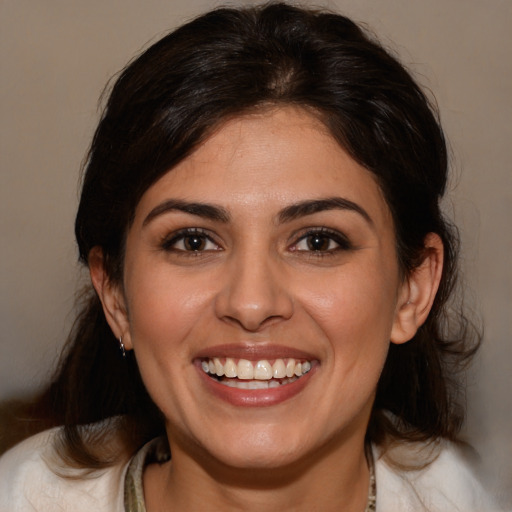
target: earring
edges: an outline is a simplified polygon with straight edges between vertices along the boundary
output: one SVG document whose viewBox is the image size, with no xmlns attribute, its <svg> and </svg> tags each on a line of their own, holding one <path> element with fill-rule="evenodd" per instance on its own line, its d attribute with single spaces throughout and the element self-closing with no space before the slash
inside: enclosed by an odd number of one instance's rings
<svg viewBox="0 0 512 512">
<path fill-rule="evenodd" d="M 119 338 L 119 347 L 122 354 L 123 359 L 124 358 L 126 357 L 126 353 L 124 344 L 122 340 L 122 336 L 120 337 Z"/>
</svg>

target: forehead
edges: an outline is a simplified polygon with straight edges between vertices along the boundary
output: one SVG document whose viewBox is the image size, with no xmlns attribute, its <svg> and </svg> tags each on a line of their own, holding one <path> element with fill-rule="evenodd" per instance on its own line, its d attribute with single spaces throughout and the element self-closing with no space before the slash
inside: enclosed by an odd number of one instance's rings
<svg viewBox="0 0 512 512">
<path fill-rule="evenodd" d="M 137 214 L 142 214 L 159 202 L 171 198 L 212 202 L 230 208 L 247 207 L 256 212 L 263 208 L 278 209 L 296 201 L 337 196 L 363 203 L 377 217 L 388 217 L 389 210 L 373 175 L 358 163 L 345 151 L 316 117 L 302 109 L 290 107 L 280 107 L 260 111 L 231 119 L 222 124 L 211 136 L 190 155 L 151 186 L 143 196 L 137 208 Z"/>
</svg>

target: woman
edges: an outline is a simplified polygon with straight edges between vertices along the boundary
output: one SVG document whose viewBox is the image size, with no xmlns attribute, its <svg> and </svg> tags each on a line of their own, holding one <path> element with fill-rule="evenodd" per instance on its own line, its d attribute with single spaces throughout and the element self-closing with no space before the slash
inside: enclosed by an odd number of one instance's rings
<svg viewBox="0 0 512 512">
<path fill-rule="evenodd" d="M 82 260 L 89 268 L 94 291 L 84 304 L 55 379 L 32 408 L 33 430 L 54 426 L 14 447 L 0 461 L 1 504 L 9 509 L 64 510 L 394 510 L 493 510 L 455 443 L 462 420 L 457 372 L 475 349 L 460 317 L 457 327 L 446 323 L 446 310 L 456 271 L 456 237 L 438 207 L 447 179 L 446 145 L 435 114 L 421 90 L 399 63 L 347 18 L 276 4 L 261 7 L 212 11 L 164 37 L 125 69 L 114 86 L 90 150 L 76 222 L 76 235 Z"/>
</svg>

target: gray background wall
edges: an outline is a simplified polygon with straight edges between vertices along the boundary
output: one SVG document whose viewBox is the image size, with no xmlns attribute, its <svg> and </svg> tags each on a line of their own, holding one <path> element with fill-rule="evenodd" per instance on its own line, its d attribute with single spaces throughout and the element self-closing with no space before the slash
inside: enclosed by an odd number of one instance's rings
<svg viewBox="0 0 512 512">
<path fill-rule="evenodd" d="M 193 0 L 0 0 L 0 124 L 0 218 L 1 248 L 0 279 L 0 323 L 2 327 L 0 361 L 0 399 L 34 390 L 47 376 L 73 319 L 73 299 L 79 272 L 73 238 L 73 219 L 78 197 L 78 172 L 98 117 L 97 100 L 107 80 L 145 46 L 176 25 L 221 2 Z M 466 433 L 482 454 L 486 474 L 503 492 L 512 486 L 512 402 L 511 398 L 512 350 L 512 171 L 512 1 L 504 0 L 339 0 L 321 3 L 368 24 L 386 44 L 396 51 L 420 81 L 436 95 L 451 146 L 454 177 L 446 207 L 462 230 L 465 297 L 485 324 L 485 343 L 469 379 L 469 419 Z"/>
</svg>

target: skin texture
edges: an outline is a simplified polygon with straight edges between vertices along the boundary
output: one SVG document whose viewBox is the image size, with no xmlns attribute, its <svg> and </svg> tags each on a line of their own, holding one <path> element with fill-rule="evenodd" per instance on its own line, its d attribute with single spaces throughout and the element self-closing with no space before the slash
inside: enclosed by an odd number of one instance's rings
<svg viewBox="0 0 512 512">
<path fill-rule="evenodd" d="M 100 248 L 90 251 L 91 278 L 104 304 L 105 313 L 115 335 L 122 336 L 126 349 L 134 349 L 146 388 L 165 416 L 173 463 L 147 468 L 144 483 L 148 510 L 196 510 L 207 503 L 220 510 L 263 510 L 364 510 L 368 483 L 368 471 L 363 453 L 364 437 L 379 377 L 390 342 L 406 343 L 429 313 L 442 269 L 442 246 L 437 235 L 430 234 L 424 243 L 430 249 L 422 265 L 410 276 L 402 278 L 397 262 L 393 223 L 388 206 L 372 174 L 355 162 L 333 139 L 320 122 L 302 110 L 282 106 L 227 121 L 189 157 L 151 186 L 142 197 L 127 236 L 123 286 L 111 284 L 103 269 Z M 281 356 L 298 349 L 316 363 L 302 386 L 290 396 L 267 404 L 237 405 L 213 392 L 198 364 L 198 356 L 214 356 L 221 344 L 224 355 L 250 350 L 256 361 L 261 350 L 278 351 Z M 335 197 L 348 201 L 349 208 L 334 208 L 282 218 L 291 205 Z M 169 208 L 168 200 L 209 204 L 217 207 L 216 218 Z M 184 238 L 177 233 L 187 227 L 202 230 Z M 192 242 L 199 243 L 200 250 L 186 250 Z M 320 246 L 311 243 L 320 234 Z"/>
</svg>

